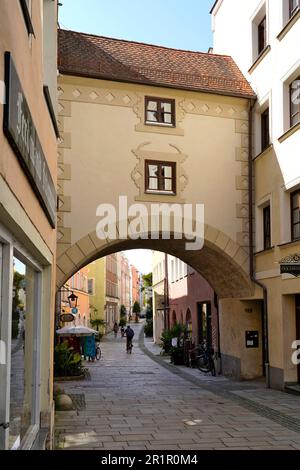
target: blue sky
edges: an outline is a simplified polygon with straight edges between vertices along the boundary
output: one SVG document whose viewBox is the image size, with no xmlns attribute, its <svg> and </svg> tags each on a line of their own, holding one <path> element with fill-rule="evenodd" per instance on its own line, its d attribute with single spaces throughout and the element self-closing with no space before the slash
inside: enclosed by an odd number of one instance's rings
<svg viewBox="0 0 300 470">
<path fill-rule="evenodd" d="M 62 5 L 60 8 L 59 21 L 62 28 L 106 36 L 149 43 L 176 48 L 202 51 L 206 52 L 212 43 L 210 10 L 215 0 L 93 0 L 61 0 Z"/>
</svg>

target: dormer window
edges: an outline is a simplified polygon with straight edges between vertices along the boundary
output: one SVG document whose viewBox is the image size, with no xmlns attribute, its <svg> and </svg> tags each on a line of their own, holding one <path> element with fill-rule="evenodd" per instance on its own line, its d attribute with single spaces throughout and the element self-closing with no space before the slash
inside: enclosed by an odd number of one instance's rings
<svg viewBox="0 0 300 470">
<path fill-rule="evenodd" d="M 145 97 L 145 123 L 147 124 L 169 126 L 175 127 L 175 100 L 169 99 L 149 97 Z"/>
</svg>

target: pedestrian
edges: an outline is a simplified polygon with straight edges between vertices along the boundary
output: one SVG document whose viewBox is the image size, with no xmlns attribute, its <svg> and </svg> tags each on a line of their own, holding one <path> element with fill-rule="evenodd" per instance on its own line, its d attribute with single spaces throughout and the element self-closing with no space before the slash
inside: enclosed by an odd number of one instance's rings
<svg viewBox="0 0 300 470">
<path fill-rule="evenodd" d="M 132 328 L 128 325 L 125 331 L 126 339 L 126 351 L 131 353 L 132 347 L 132 340 L 134 336 L 134 332 Z"/>
<path fill-rule="evenodd" d="M 113 328 L 115 339 L 117 336 L 117 335 L 119 328 L 117 323 L 116 321 Z"/>
<path fill-rule="evenodd" d="M 121 328 L 121 336 L 124 337 L 125 333 L 125 329 L 123 325 Z"/>
</svg>

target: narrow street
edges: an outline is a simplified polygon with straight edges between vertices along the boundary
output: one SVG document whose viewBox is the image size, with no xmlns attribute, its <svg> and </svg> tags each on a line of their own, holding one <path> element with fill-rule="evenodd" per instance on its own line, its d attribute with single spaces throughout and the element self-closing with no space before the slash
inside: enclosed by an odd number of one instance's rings
<svg viewBox="0 0 300 470">
<path fill-rule="evenodd" d="M 102 357 L 99 361 L 89 364 L 90 380 L 62 383 L 58 384 L 72 397 L 76 407 L 73 411 L 64 411 L 56 412 L 56 449 L 135 450 L 142 449 L 146 450 L 241 449 L 300 449 L 300 397 L 273 390 L 266 390 L 263 382 L 234 382 L 222 377 L 205 376 L 197 370 L 170 365 L 169 359 L 159 355 L 159 350 L 141 333 L 142 324 L 133 326 L 135 333 L 133 351 L 132 355 L 126 354 L 125 349 L 126 340 L 118 335 L 117 339 L 111 334 L 101 342 Z"/>
</svg>

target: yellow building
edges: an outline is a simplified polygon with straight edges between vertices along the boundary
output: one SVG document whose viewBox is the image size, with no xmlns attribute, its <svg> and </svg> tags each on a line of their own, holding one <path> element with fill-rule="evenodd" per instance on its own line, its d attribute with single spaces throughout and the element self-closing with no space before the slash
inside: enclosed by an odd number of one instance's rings
<svg viewBox="0 0 300 470">
<path fill-rule="evenodd" d="M 105 257 L 97 260 L 93 262 L 88 265 L 89 272 L 88 279 L 88 287 L 90 306 L 90 316 L 91 320 L 100 320 L 105 321 L 105 309 L 106 297 L 105 293 L 106 279 L 106 266 Z M 105 328 L 102 327 L 98 330 L 104 332 Z M 97 329 L 96 326 L 93 328 Z"/>
</svg>

